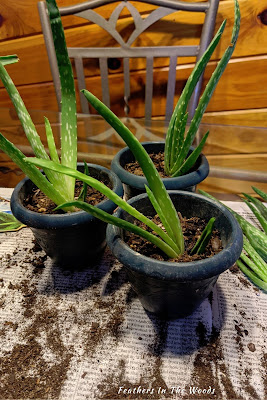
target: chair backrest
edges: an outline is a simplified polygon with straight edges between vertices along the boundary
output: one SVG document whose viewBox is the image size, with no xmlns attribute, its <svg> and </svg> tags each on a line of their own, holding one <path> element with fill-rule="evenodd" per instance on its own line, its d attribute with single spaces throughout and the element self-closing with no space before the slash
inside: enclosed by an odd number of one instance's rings
<svg viewBox="0 0 267 400">
<path fill-rule="evenodd" d="M 127 116 L 129 112 L 129 100 L 131 96 L 129 59 L 134 58 L 146 58 L 145 110 L 145 119 L 150 121 L 152 114 L 153 80 L 153 66 L 154 58 L 169 58 L 168 82 L 167 86 L 165 120 L 169 120 L 173 111 L 176 79 L 177 57 L 196 57 L 197 61 L 206 49 L 212 38 L 214 29 L 219 0 L 209 0 L 205 2 L 194 2 L 170 0 L 138 1 L 140 3 L 145 3 L 158 7 L 143 19 L 136 7 L 130 1 L 122 1 L 114 8 L 108 20 L 104 18 L 93 9 L 119 1 L 93 0 L 71 6 L 59 8 L 61 16 L 74 15 L 94 23 L 108 32 L 117 43 L 116 47 L 102 47 L 68 47 L 69 55 L 74 61 L 79 90 L 86 88 L 83 61 L 88 58 L 98 58 L 101 78 L 102 101 L 110 108 L 110 93 L 108 81 L 108 59 L 123 59 L 124 93 L 124 111 Z M 156 22 L 177 11 L 201 12 L 205 14 L 204 22 L 199 45 L 160 46 L 146 47 L 134 47 L 133 44 L 140 35 Z M 38 2 L 38 8 L 47 51 L 55 88 L 59 107 L 61 96 L 59 75 L 49 19 L 45 2 Z M 118 19 L 122 11 L 126 7 L 133 18 L 134 29 L 128 39 L 124 40 L 116 28 Z M 188 111 L 189 111 L 189 120 L 193 115 L 199 99 L 202 80 L 201 78 L 192 96 Z M 89 113 L 88 103 L 82 94 L 80 94 L 81 109 L 83 113 Z"/>
</svg>

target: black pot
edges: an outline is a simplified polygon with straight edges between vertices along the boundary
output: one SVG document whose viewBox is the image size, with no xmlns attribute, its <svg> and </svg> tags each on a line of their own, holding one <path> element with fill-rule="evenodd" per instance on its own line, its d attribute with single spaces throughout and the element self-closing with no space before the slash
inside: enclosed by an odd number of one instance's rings
<svg viewBox="0 0 267 400">
<path fill-rule="evenodd" d="M 124 191 L 124 195 L 127 200 L 142 193 L 146 193 L 145 188 L 145 184 L 148 185 L 146 178 L 142 176 L 138 176 L 128 172 L 123 168 L 127 163 L 135 161 L 135 157 L 129 148 L 127 147 L 121 150 L 117 153 L 112 161 L 111 168 L 118 176 L 123 184 Z M 196 189 L 196 185 L 204 180 L 208 176 L 209 170 L 209 165 L 205 156 L 201 153 L 197 160 L 193 169 L 188 174 L 173 178 L 163 178 L 162 180 L 167 190 L 184 190 L 194 192 Z M 148 153 L 155 153 L 164 152 L 165 142 L 145 142 L 141 143 Z M 191 146 L 189 154 L 195 149 Z"/>
<path fill-rule="evenodd" d="M 11 199 L 11 210 L 15 217 L 24 224 L 30 227 L 37 241 L 48 256 L 52 258 L 53 262 L 59 265 L 74 267 L 86 265 L 92 263 L 100 257 L 103 252 L 106 245 L 106 224 L 98 219 L 83 211 L 55 215 L 41 214 L 29 210 L 23 206 L 23 200 L 32 190 L 35 186 L 29 178 L 25 178 L 14 189 Z M 101 166 L 88 163 L 89 175 L 97 179 L 101 179 L 101 177 L 108 177 L 112 185 L 113 191 L 121 197 L 123 193 L 122 185 L 118 177 L 111 171 Z M 111 214 L 117 206 L 111 201 L 107 199 L 98 204 L 98 207 Z M 78 169 L 83 171 L 83 163 L 78 163 Z"/>
<path fill-rule="evenodd" d="M 146 310 L 166 318 L 173 318 L 184 317 L 192 313 L 210 293 L 219 275 L 233 265 L 240 255 L 243 245 L 242 232 L 236 220 L 226 208 L 215 202 L 198 194 L 182 191 L 170 191 L 169 193 L 176 209 L 185 217 L 197 216 L 208 221 L 213 215 L 216 219 L 215 226 L 220 232 L 223 248 L 221 252 L 212 257 L 187 263 L 180 263 L 160 261 L 141 255 L 133 250 L 124 242 L 122 230 L 112 225 L 108 225 L 107 234 L 107 243 L 113 253 L 126 268 L 129 279 L 143 306 Z M 147 216 L 153 216 L 155 212 L 145 193 L 129 200 L 129 203 Z M 133 218 L 119 208 L 114 215 L 129 220 Z"/>
</svg>

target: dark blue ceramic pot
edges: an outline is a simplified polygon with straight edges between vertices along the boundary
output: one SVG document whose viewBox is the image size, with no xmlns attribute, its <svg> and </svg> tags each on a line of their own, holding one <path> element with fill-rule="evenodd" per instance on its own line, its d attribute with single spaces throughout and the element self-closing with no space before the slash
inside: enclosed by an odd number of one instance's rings
<svg viewBox="0 0 267 400">
<path fill-rule="evenodd" d="M 224 249 L 213 257 L 186 263 L 177 263 L 157 260 L 141 255 L 130 248 L 123 240 L 123 231 L 109 224 L 107 231 L 107 243 L 113 253 L 126 268 L 130 282 L 145 309 L 164 318 L 178 318 L 190 315 L 210 293 L 219 275 L 233 265 L 240 255 L 243 243 L 241 230 L 236 220 L 225 207 L 207 198 L 197 194 L 183 191 L 170 191 L 169 193 L 176 209 L 185 217 L 197 216 L 208 221 L 212 216 L 216 218 L 215 227 L 219 230 Z M 146 194 L 142 194 L 131 199 L 129 203 L 147 216 L 154 216 L 154 210 Z M 123 219 L 132 220 L 128 214 L 120 209 L 113 214 Z"/>
<path fill-rule="evenodd" d="M 106 245 L 106 224 L 98 219 L 83 211 L 71 213 L 52 215 L 41 214 L 29 210 L 23 206 L 23 200 L 32 190 L 35 186 L 29 178 L 25 178 L 14 189 L 11 199 L 11 210 L 15 217 L 24 224 L 30 227 L 36 239 L 39 244 L 49 257 L 51 257 L 54 263 L 74 268 L 92 263 L 99 258 L 102 254 Z M 115 193 L 122 197 L 123 194 L 122 185 L 118 177 L 111 171 L 101 166 L 88 163 L 89 175 L 97 179 L 108 178 Z M 107 212 L 112 214 L 117 206 L 111 201 L 107 199 L 98 204 L 98 207 Z M 78 164 L 78 169 L 83 170 L 83 164 Z"/>
<path fill-rule="evenodd" d="M 124 191 L 124 195 L 127 200 L 142 193 L 145 193 L 145 184 L 148 185 L 146 178 L 142 176 L 138 176 L 128 172 L 123 168 L 127 163 L 136 161 L 134 156 L 128 147 L 121 150 L 117 153 L 112 161 L 111 168 L 120 179 L 123 184 Z M 173 178 L 163 178 L 162 180 L 167 190 L 185 190 L 194 192 L 196 189 L 196 185 L 203 181 L 208 176 L 209 170 L 209 165 L 205 156 L 201 153 L 197 160 L 193 169 L 185 175 Z M 164 152 L 165 142 L 146 142 L 141 143 L 148 153 L 155 153 Z M 189 154 L 193 151 L 194 147 L 191 147 Z"/>
</svg>

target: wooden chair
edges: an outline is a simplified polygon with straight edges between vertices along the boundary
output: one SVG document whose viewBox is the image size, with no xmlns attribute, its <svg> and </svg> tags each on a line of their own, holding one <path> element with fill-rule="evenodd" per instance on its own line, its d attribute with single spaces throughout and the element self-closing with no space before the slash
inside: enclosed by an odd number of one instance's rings
<svg viewBox="0 0 267 400">
<path fill-rule="evenodd" d="M 154 59 L 159 57 L 168 59 L 169 67 L 166 100 L 165 118 L 168 122 L 173 112 L 176 79 L 177 59 L 181 57 L 194 57 L 198 60 L 208 46 L 213 34 L 219 0 L 210 0 L 206 2 L 189 2 L 173 0 L 135 1 L 135 6 L 129 1 L 122 1 L 118 3 L 107 20 L 97 13 L 101 7 L 117 1 L 93 0 L 71 6 L 59 8 L 61 16 L 74 15 L 97 24 L 109 33 L 117 42 L 116 47 L 107 47 L 103 48 L 95 47 L 68 47 L 69 55 L 74 61 L 79 90 L 86 88 L 84 70 L 84 60 L 88 58 L 98 58 L 101 78 L 102 94 L 102 101 L 110 108 L 109 72 L 110 60 L 123 60 L 124 92 L 124 110 L 126 117 L 129 113 L 129 103 L 131 98 L 130 75 L 130 58 L 141 58 L 146 59 L 145 109 L 145 119 L 150 120 L 152 116 L 153 76 L 153 65 Z M 204 22 L 199 45 L 192 45 L 145 47 L 133 46 L 141 34 L 150 28 L 152 24 L 179 10 L 183 11 L 204 13 Z M 38 6 L 41 23 L 57 97 L 58 104 L 60 110 L 60 82 L 50 24 L 45 2 L 39 2 Z M 117 30 L 117 22 L 124 7 L 132 17 L 134 24 L 134 29 L 126 41 Z M 199 99 L 202 79 L 200 80 L 192 97 L 189 107 L 189 117 L 192 117 Z M 145 3 L 158 7 L 143 19 L 136 7 L 136 3 Z M 83 113 L 89 113 L 88 101 L 80 94 L 81 109 Z"/>
</svg>

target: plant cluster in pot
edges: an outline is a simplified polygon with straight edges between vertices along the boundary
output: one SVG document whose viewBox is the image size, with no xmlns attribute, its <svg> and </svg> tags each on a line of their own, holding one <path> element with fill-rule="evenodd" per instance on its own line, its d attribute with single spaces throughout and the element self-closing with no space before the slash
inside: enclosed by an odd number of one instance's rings
<svg viewBox="0 0 267 400">
<path fill-rule="evenodd" d="M 129 148 L 125 147 L 116 154 L 112 161 L 111 168 L 120 179 L 123 184 L 124 194 L 124 198 L 127 200 L 139 194 L 145 193 L 145 187 L 148 183 L 145 177 L 128 171 L 125 167 L 127 164 L 135 162 L 135 157 Z M 189 172 L 177 177 L 163 177 L 162 180 L 167 190 L 183 190 L 195 192 L 197 184 L 201 183 L 208 175 L 209 171 L 209 166 L 208 161 L 204 154 L 201 152 L 196 161 Z M 164 141 L 158 142 L 142 142 L 143 146 L 149 154 L 155 154 L 164 153 L 165 143 Z M 194 147 L 190 146 L 188 155 L 192 154 Z"/>
<path fill-rule="evenodd" d="M 217 254 L 208 258 L 180 263 L 155 259 L 141 254 L 137 256 L 136 252 L 127 243 L 124 238 L 123 231 L 117 227 L 109 225 L 107 231 L 107 242 L 112 252 L 125 267 L 130 282 L 139 299 L 146 310 L 165 318 L 178 318 L 190 315 L 211 292 L 219 276 L 236 262 L 242 250 L 242 232 L 236 220 L 225 207 L 200 195 L 184 191 L 169 191 L 170 197 L 175 207 L 183 217 L 197 217 L 208 221 L 211 216 L 216 218 L 214 226 L 220 233 L 223 249 Z M 146 194 L 141 194 L 129 200 L 129 204 L 148 216 L 153 216 L 155 212 Z M 126 212 L 120 209 L 113 214 L 128 221 L 133 220 Z"/>
<path fill-rule="evenodd" d="M 28 210 L 24 205 L 24 200 L 34 188 L 39 188 L 51 201 L 57 205 L 73 200 L 75 195 L 75 178 L 61 175 L 45 168 L 43 173 L 34 166 L 26 162 L 24 154 L 0 133 L 0 148 L 18 165 L 28 178 L 19 183 L 12 194 L 11 203 L 11 208 L 14 215 L 19 221 L 31 228 L 37 241 L 55 263 L 75 267 L 89 263 L 101 255 L 105 246 L 106 224 L 91 216 L 72 207 L 65 208 L 65 212 L 61 211 L 61 215 L 43 214 Z M 8 56 L 0 57 L 0 77 L 12 101 L 29 142 L 35 155 L 43 159 L 52 160 L 59 165 L 63 165 L 77 169 L 77 123 L 75 89 L 71 64 L 68 56 L 63 27 L 55 0 L 47 0 L 47 4 L 56 52 L 61 84 L 62 101 L 61 108 L 61 159 L 58 155 L 51 126 L 47 118 L 45 118 L 45 126 L 49 153 L 48 155 L 28 112 L 16 88 L 6 70 L 4 66 L 18 61 L 17 56 Z M 105 178 L 116 193 L 121 197 L 123 193 L 121 182 L 114 173 L 100 166 L 94 165 L 89 165 L 90 174 L 97 179 Z M 117 206 L 107 198 L 98 205 L 107 212 L 112 213 Z M 86 192 L 85 185 L 82 190 Z"/>
<path fill-rule="evenodd" d="M 210 132 L 207 132 L 203 137 L 197 147 L 192 146 L 202 118 L 217 84 L 234 50 L 235 42 L 231 43 L 224 53 L 215 70 L 207 84 L 199 101 L 198 105 L 190 122 L 188 124 L 188 116 L 187 107 L 196 85 L 206 66 L 217 46 L 225 26 L 226 21 L 224 21 L 208 48 L 197 63 L 190 76 L 182 92 L 176 105 L 168 126 L 165 142 L 142 143 L 148 153 L 157 155 L 161 152 L 163 154 L 162 167 L 164 174 L 163 182 L 167 190 L 182 190 L 195 191 L 197 185 L 207 177 L 209 172 L 209 165 L 205 156 L 201 153 Z M 124 186 L 124 194 L 126 199 L 145 192 L 145 186 L 148 183 L 145 177 L 129 172 L 126 165 L 139 162 L 132 150 L 127 147 L 118 152 L 112 162 L 111 169 L 118 175 Z"/>
<path fill-rule="evenodd" d="M 82 201 L 73 201 L 62 204 L 57 208 L 72 207 L 77 207 L 116 227 L 108 227 L 108 243 L 115 255 L 127 268 L 130 280 L 142 303 L 147 310 L 166 317 L 173 318 L 188 315 L 208 296 L 220 273 L 230 267 L 238 258 L 241 252 L 243 243 L 241 230 L 237 222 L 228 211 L 221 206 L 212 201 L 194 193 L 167 191 L 150 157 L 143 146 L 122 122 L 99 100 L 90 92 L 83 90 L 85 96 L 91 104 L 117 132 L 129 147 L 141 166 L 148 183 L 145 194 L 136 197 L 127 202 L 101 183 L 84 174 L 55 162 L 37 158 L 28 158 L 27 162 L 56 172 L 77 178 L 97 189 L 118 205 L 119 209 L 113 216 Z M 207 246 L 214 231 L 214 225 L 219 231 L 223 248 L 208 258 L 186 263 L 179 263 L 179 259 L 183 256 L 186 251 L 182 225 L 177 211 L 181 211 L 186 217 L 201 217 L 204 227 L 191 247 L 189 256 L 195 255 L 206 258 Z M 127 231 L 142 238 L 159 249 L 170 262 L 159 262 L 132 250 L 124 241 L 123 231 Z M 240 23 L 240 14 L 238 4 L 235 0 L 235 20 L 231 43 L 223 57 L 223 62 L 220 66 L 220 75 L 232 53 L 237 39 Z M 211 50 L 221 34 L 225 24 L 223 23 L 205 54 L 205 60 L 208 61 L 207 54 L 211 55 Z M 216 68 L 212 85 L 212 90 L 218 79 L 218 71 Z"/>
</svg>

